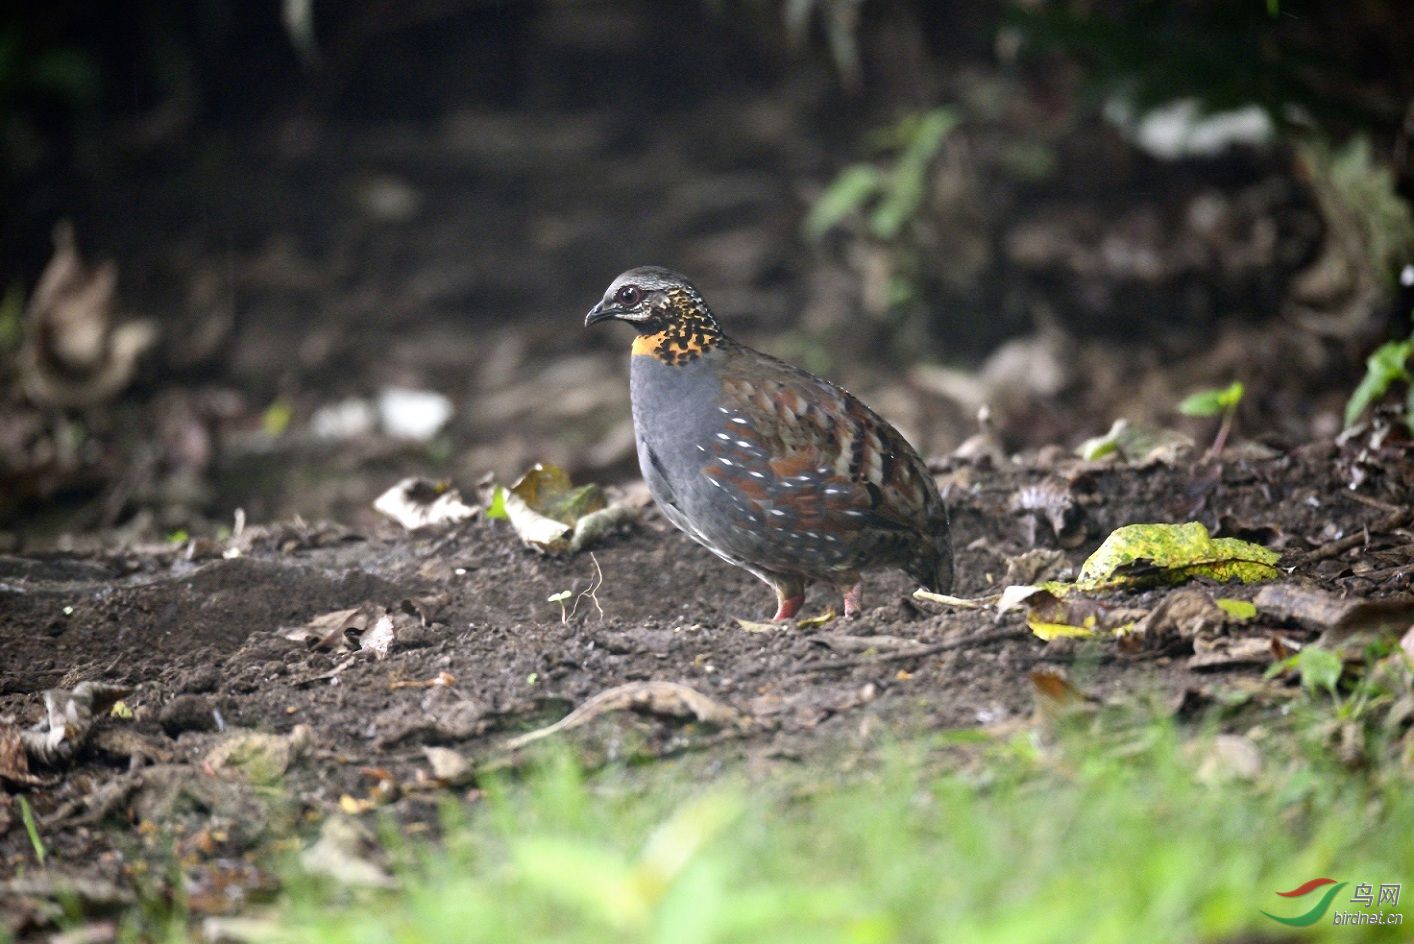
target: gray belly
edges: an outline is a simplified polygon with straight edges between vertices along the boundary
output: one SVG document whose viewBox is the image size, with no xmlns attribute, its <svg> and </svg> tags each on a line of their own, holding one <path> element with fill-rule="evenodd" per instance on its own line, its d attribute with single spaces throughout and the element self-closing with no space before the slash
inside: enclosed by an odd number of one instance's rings
<svg viewBox="0 0 1414 944">
<path fill-rule="evenodd" d="M 722 551 L 712 503 L 717 497 L 707 493 L 711 483 L 702 473 L 709 460 L 703 444 L 722 425 L 719 405 L 721 388 L 705 357 L 681 366 L 668 366 L 650 357 L 633 357 L 631 367 L 631 393 L 637 450 L 641 472 L 658 506 L 671 523 L 733 563 L 742 562 Z"/>
</svg>

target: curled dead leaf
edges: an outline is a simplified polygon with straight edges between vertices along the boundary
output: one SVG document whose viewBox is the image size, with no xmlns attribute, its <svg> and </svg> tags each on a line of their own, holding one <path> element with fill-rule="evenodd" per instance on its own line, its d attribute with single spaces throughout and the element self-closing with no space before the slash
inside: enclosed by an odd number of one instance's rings
<svg viewBox="0 0 1414 944">
<path fill-rule="evenodd" d="M 313 740 L 313 731 L 308 725 L 298 724 L 285 736 L 263 732 L 241 732 L 230 735 L 208 752 L 202 765 L 208 773 L 232 775 L 256 784 L 275 784 L 291 765 L 303 757 Z"/>
<path fill-rule="evenodd" d="M 153 344 L 158 336 L 154 323 L 145 319 L 116 324 L 117 267 L 110 260 L 91 267 L 80 258 L 72 225 L 64 220 L 54 228 L 55 251 L 36 286 L 26 312 L 25 331 L 18 359 L 19 375 L 26 394 L 35 405 L 82 409 L 107 401 L 125 389 L 136 372 L 137 361 Z"/>
<path fill-rule="evenodd" d="M 20 734 L 30 760 L 51 766 L 67 762 L 86 740 L 96 718 L 102 718 L 115 703 L 133 692 L 131 688 L 100 682 L 87 681 L 77 684 L 73 690 L 51 689 L 44 692 L 47 719 L 34 728 Z"/>
<path fill-rule="evenodd" d="M 472 763 L 459 752 L 445 747 L 425 746 L 423 750 L 431 768 L 432 776 L 437 780 L 449 786 L 461 786 L 474 780 L 475 771 Z"/>
<path fill-rule="evenodd" d="M 502 492 L 505 514 L 518 535 L 527 546 L 545 553 L 577 552 L 593 544 L 615 528 L 637 517 L 637 511 L 625 505 L 609 505 L 603 490 L 594 483 L 575 487 L 565 471 L 556 466 L 537 463 L 509 489 Z"/>
<path fill-rule="evenodd" d="M 455 524 L 473 517 L 479 509 L 465 503 L 459 491 L 445 482 L 434 482 L 425 478 L 410 477 L 402 480 L 379 496 L 373 504 L 374 509 L 409 530 Z"/>
<path fill-rule="evenodd" d="M 701 722 L 721 726 L 740 725 L 746 719 L 736 709 L 715 700 L 683 684 L 663 681 L 630 682 L 602 692 L 592 697 L 558 722 L 511 739 L 504 746 L 509 750 L 516 750 L 549 736 L 579 727 L 606 713 L 630 709 L 645 711 L 653 714 L 679 718 L 689 717 Z"/>
</svg>

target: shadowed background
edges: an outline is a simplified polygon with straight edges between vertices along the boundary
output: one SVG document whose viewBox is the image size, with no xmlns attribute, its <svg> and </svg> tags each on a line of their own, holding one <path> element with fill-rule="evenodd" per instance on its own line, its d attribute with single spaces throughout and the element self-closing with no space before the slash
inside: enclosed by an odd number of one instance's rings
<svg viewBox="0 0 1414 944">
<path fill-rule="evenodd" d="M 1179 417 L 1176 404 L 1194 389 L 1245 381 L 1239 433 L 1279 446 L 1335 434 L 1366 353 L 1410 328 L 1397 277 L 1410 249 L 1411 26 L 1395 4 L 966 2 L 477 2 L 473 0 L 233 4 L 208 1 L 102 7 L 60 3 L 0 15 L 0 117 L 3 121 L 0 341 L 0 525 L 6 546 L 46 546 L 119 527 L 129 536 L 210 530 L 241 506 L 256 520 L 296 514 L 358 520 L 390 480 L 417 471 L 471 485 L 489 471 L 505 480 L 541 459 L 602 482 L 635 479 L 625 377 L 627 337 L 581 331 L 581 316 L 616 272 L 646 262 L 682 269 L 699 284 L 730 331 L 858 390 L 930 456 L 958 448 L 988 415 L 984 451 L 1074 445 L 1123 417 L 1209 437 L 1213 423 Z M 410 434 L 387 417 L 389 390 L 434 393 L 452 408 L 444 423 Z M 59 221 L 69 221 L 79 258 L 49 302 L 39 290 Z"/>
</svg>

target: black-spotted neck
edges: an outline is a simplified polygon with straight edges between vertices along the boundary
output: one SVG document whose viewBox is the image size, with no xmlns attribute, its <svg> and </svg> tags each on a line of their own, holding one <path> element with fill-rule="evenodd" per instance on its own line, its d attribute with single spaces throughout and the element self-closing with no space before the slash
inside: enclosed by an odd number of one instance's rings
<svg viewBox="0 0 1414 944">
<path fill-rule="evenodd" d="M 633 356 L 652 357 L 670 366 L 680 366 L 695 360 L 705 352 L 723 344 L 726 339 L 712 312 L 695 292 L 679 288 L 669 289 L 661 319 L 654 319 L 655 325 L 661 325 L 657 331 L 640 334 L 633 340 L 632 351 Z"/>
</svg>

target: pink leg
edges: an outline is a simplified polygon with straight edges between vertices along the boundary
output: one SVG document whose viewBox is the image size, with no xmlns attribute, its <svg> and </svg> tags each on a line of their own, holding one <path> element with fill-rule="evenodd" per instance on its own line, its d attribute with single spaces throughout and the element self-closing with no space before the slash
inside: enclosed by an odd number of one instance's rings
<svg viewBox="0 0 1414 944">
<path fill-rule="evenodd" d="M 844 617 L 848 619 L 856 618 L 859 614 L 861 608 L 862 582 L 858 582 L 843 589 Z"/>
<path fill-rule="evenodd" d="M 768 581 L 777 595 L 778 607 L 776 614 L 772 617 L 772 621 L 787 621 L 792 619 L 803 604 L 805 597 L 805 582 L 797 578 L 776 578 Z"/>
<path fill-rule="evenodd" d="M 801 593 L 787 598 L 779 595 L 778 609 L 772 620 L 778 622 L 788 621 L 794 618 L 796 613 L 803 604 L 805 595 Z"/>
</svg>

